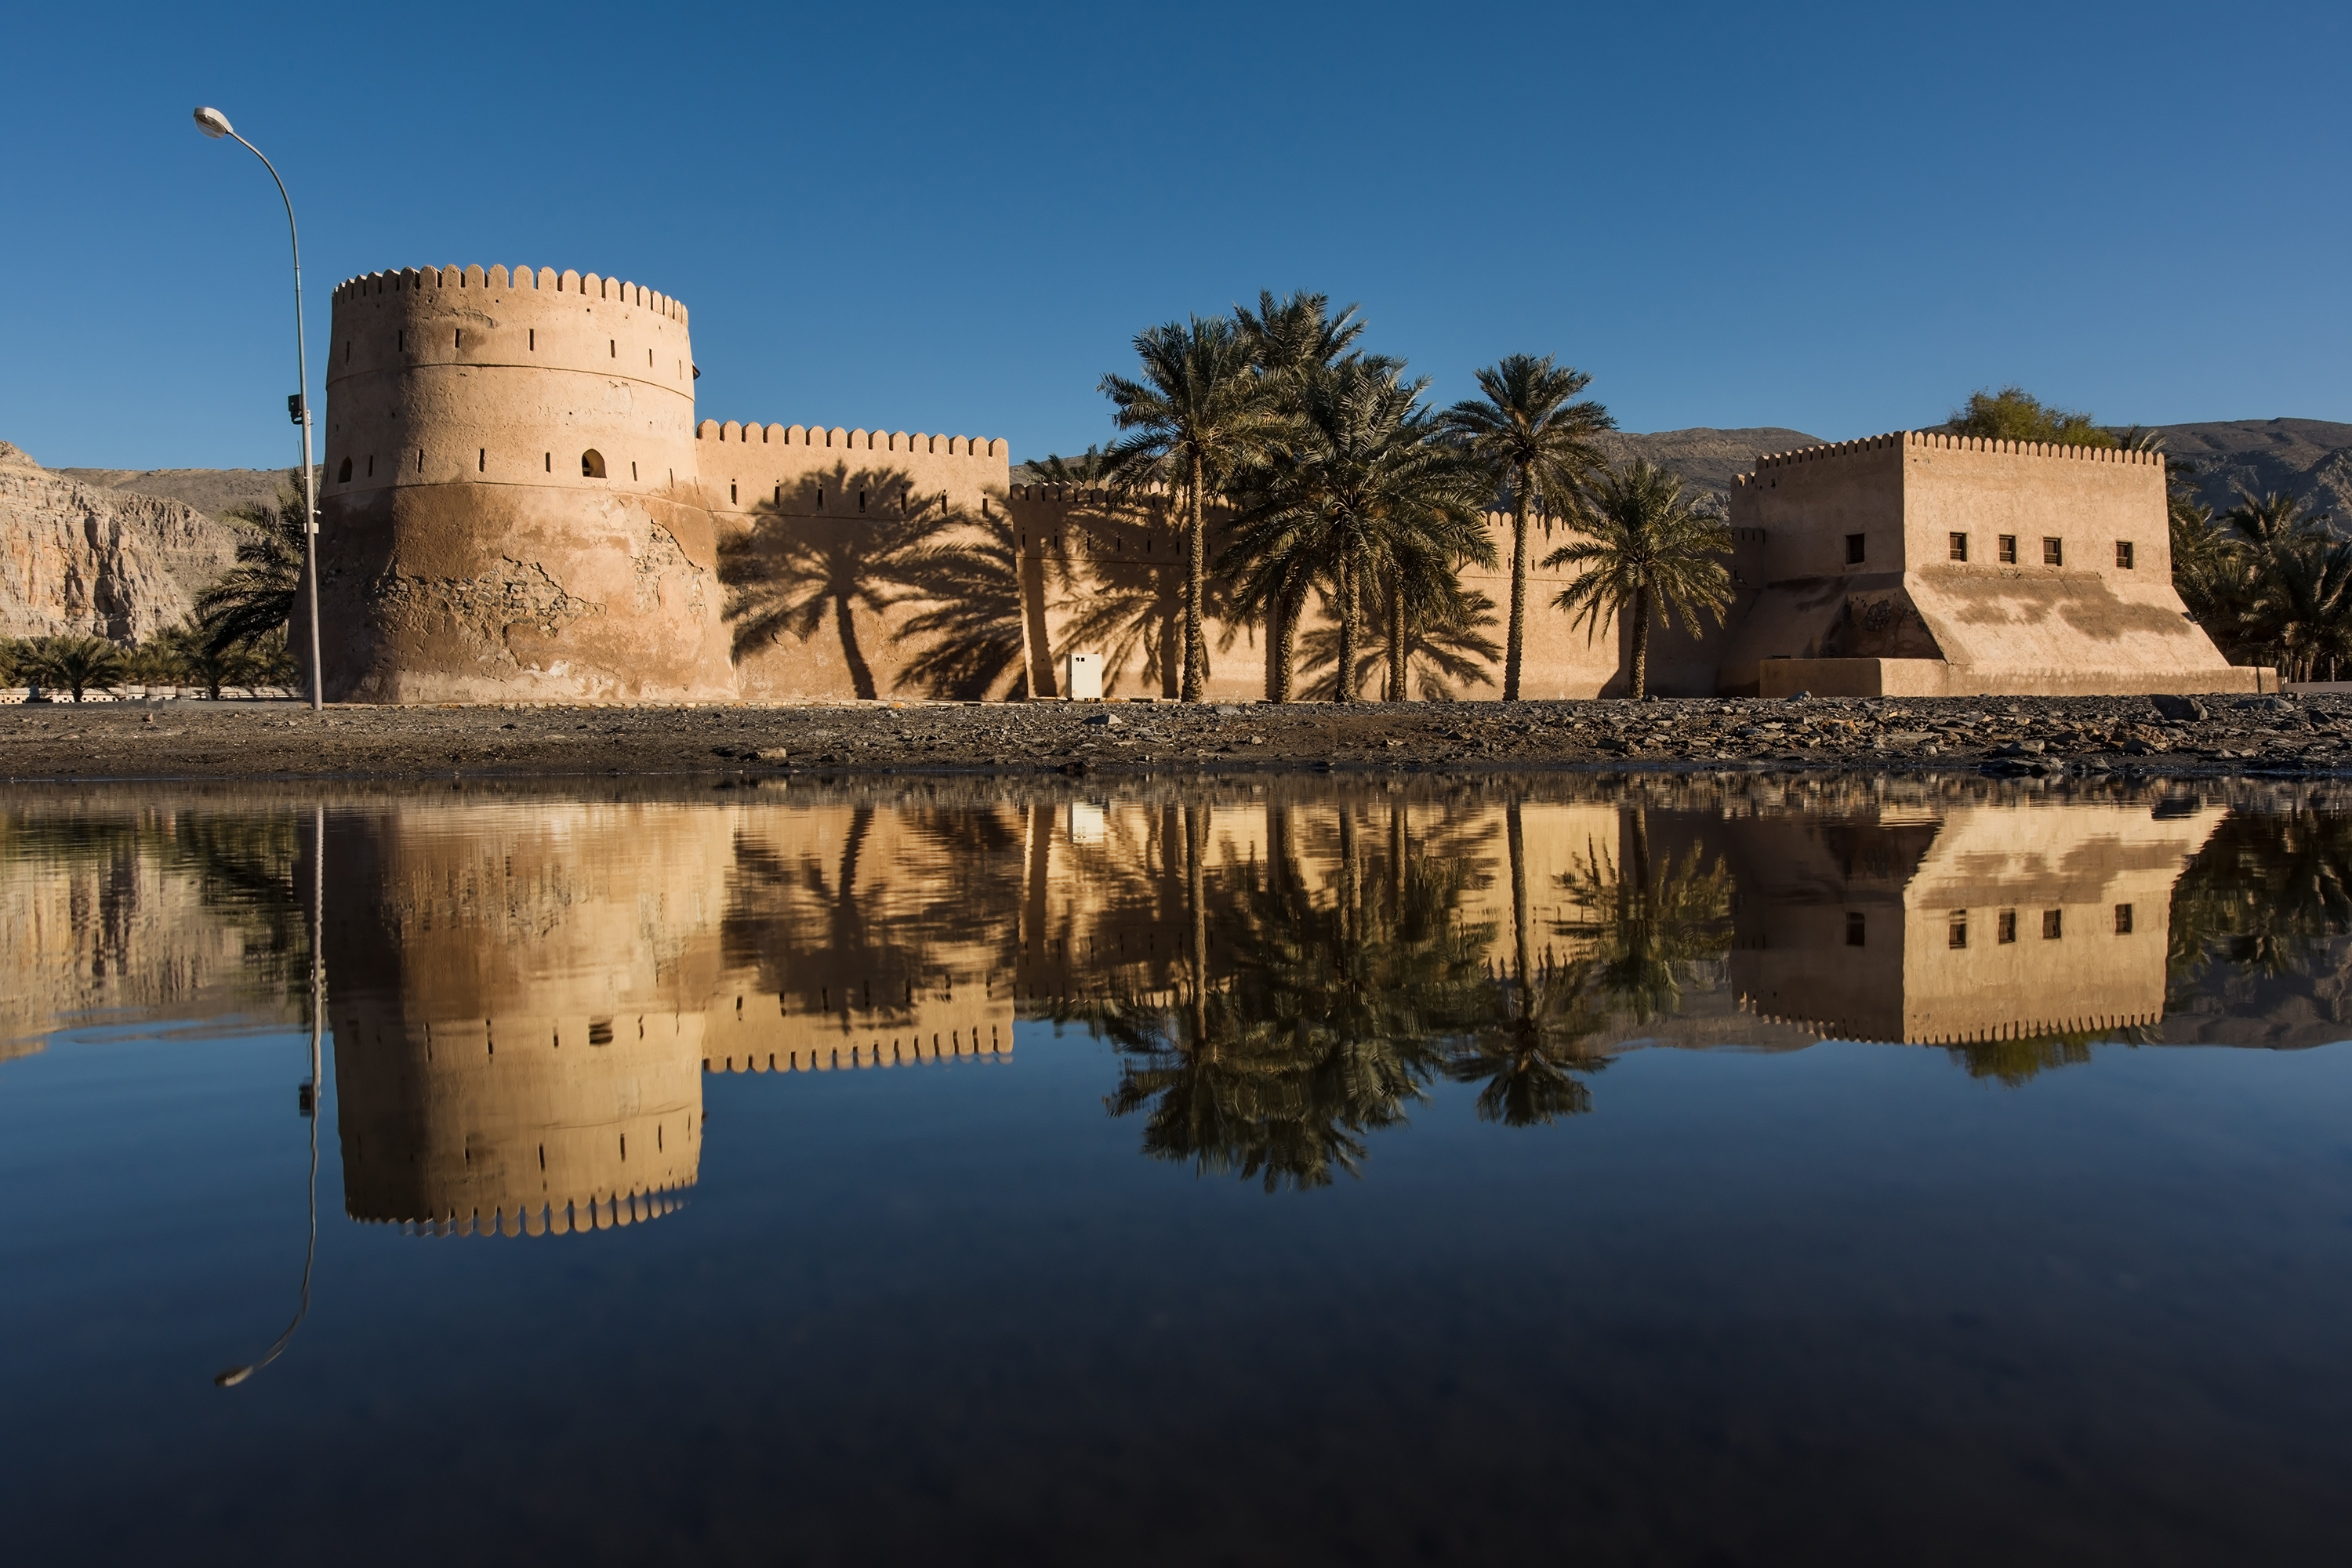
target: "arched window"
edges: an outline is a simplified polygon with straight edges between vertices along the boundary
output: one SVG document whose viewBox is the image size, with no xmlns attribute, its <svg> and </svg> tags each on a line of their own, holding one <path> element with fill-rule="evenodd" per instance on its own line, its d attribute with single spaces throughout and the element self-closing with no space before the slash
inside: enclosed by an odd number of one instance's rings
<svg viewBox="0 0 2352 1568">
<path fill-rule="evenodd" d="M 593 448 L 583 452 L 581 462 L 583 477 L 600 479 L 606 477 L 605 462 L 601 454 Z"/>
<path fill-rule="evenodd" d="M 352 477 L 352 460 L 347 457 L 341 463 L 339 472 L 339 482 L 347 483 L 351 481 Z"/>
</svg>

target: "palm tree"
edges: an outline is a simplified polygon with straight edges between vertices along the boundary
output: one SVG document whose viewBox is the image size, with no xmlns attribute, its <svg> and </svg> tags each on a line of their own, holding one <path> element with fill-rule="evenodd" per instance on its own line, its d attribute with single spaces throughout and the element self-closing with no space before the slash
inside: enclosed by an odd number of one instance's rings
<svg viewBox="0 0 2352 1568">
<path fill-rule="evenodd" d="M 1254 364 L 1285 416 L 1295 421 L 1301 416 L 1304 391 L 1312 379 L 1346 362 L 1401 371 L 1403 363 L 1354 351 L 1365 325 L 1352 302 L 1333 312 L 1327 294 L 1302 291 L 1278 301 L 1271 291 L 1262 291 L 1256 313 L 1236 306 L 1234 321 L 1250 346 Z M 1267 560 L 1245 559 L 1228 549 L 1216 569 L 1232 583 L 1230 604 L 1234 616 L 1226 634 L 1228 643 L 1242 624 L 1265 623 L 1271 646 L 1267 671 L 1266 700 L 1285 703 L 1292 698 L 1298 617 L 1315 577 L 1312 563 L 1285 553 Z M 1263 503 L 1281 488 L 1287 464 L 1279 446 L 1235 476 L 1230 487 L 1244 511 Z"/>
<path fill-rule="evenodd" d="M 281 485 L 275 508 L 252 505 L 233 509 L 223 515 L 239 529 L 233 566 L 198 596 L 195 608 L 205 644 L 213 655 L 256 647 L 289 626 L 304 565 L 307 522 L 303 500 L 294 483 Z"/>
<path fill-rule="evenodd" d="M 2221 518 L 2258 548 L 2271 549 L 2302 539 L 2325 534 L 2325 526 L 2315 519 L 2303 515 L 2298 499 L 2280 492 L 2269 492 L 2258 497 L 2242 486 L 2236 488 L 2239 500 Z"/>
<path fill-rule="evenodd" d="M 1729 574 L 1723 563 L 1733 546 L 1727 522 L 1685 501 L 1680 479 L 1638 458 L 1624 468 L 1608 472 L 1588 492 L 1585 512 L 1570 524 L 1580 536 L 1549 554 L 1546 568 L 1576 568 L 1581 573 L 1553 602 L 1574 616 L 1571 625 L 1587 624 L 1589 638 L 1622 616 L 1630 616 L 1634 645 L 1631 695 L 1638 701 L 1646 696 L 1647 656 L 1653 608 L 1671 626 L 1677 613 L 1694 636 L 1700 636 L 1702 612 L 1722 626 L 1724 607 L 1732 596 Z"/>
<path fill-rule="evenodd" d="M 1458 447 L 1437 439 L 1436 420 L 1419 400 L 1426 381 L 1405 382 L 1385 363 L 1346 362 L 1312 377 L 1300 389 L 1301 417 L 1284 444 L 1277 489 L 1235 524 L 1231 558 L 1256 563 L 1251 581 L 1321 581 L 1339 616 L 1334 700 L 1353 700 L 1364 601 L 1384 573 L 1392 581 L 1454 576 L 1464 560 L 1491 563 L 1495 555 L 1479 510 L 1483 481 L 1477 468 Z"/>
<path fill-rule="evenodd" d="M 1508 489 L 1513 512 L 1512 574 L 1503 697 L 1507 701 L 1519 700 L 1524 656 L 1528 516 L 1531 504 L 1563 512 L 1573 510 L 1585 481 L 1606 462 L 1595 438 L 1615 424 L 1601 403 L 1578 398 L 1591 383 L 1590 375 L 1545 357 L 1514 354 L 1476 374 L 1485 400 L 1456 403 L 1444 416 L 1445 429 L 1487 470 L 1496 489 Z"/>
<path fill-rule="evenodd" d="M 1107 374 L 1099 385 L 1114 405 L 1117 427 L 1135 433 L 1110 448 L 1111 468 L 1125 485 L 1135 486 L 1155 475 L 1171 478 L 1184 510 L 1186 574 L 1183 591 L 1181 700 L 1201 701 L 1209 673 L 1203 626 L 1206 548 L 1204 509 L 1207 492 L 1265 451 L 1284 423 L 1270 386 L 1255 371 L 1250 342 L 1229 319 L 1196 317 L 1149 329 L 1134 340 L 1144 370 L 1141 381 Z"/>
<path fill-rule="evenodd" d="M 2284 677 L 2291 681 L 2317 679 L 2323 666 L 2332 680 L 2340 663 L 2352 658 L 2352 544 L 2305 534 L 2292 534 L 2269 549 L 2249 616 L 2257 638 L 2272 654 Z"/>
<path fill-rule="evenodd" d="M 859 609 L 881 616 L 908 595 L 903 575 L 916 552 L 931 542 L 933 520 L 922 501 L 911 499 L 912 479 L 899 469 L 852 473 L 838 463 L 831 474 L 803 480 L 803 489 L 880 498 L 876 513 L 852 520 L 788 515 L 774 503 L 761 503 L 750 530 L 721 542 L 719 573 L 728 593 L 728 616 L 734 626 L 732 643 L 737 658 L 762 643 L 776 643 L 788 632 L 803 644 L 830 617 L 856 696 L 868 700 L 879 696 L 855 621 Z"/>
<path fill-rule="evenodd" d="M 46 689 L 68 689 L 75 703 L 81 703 L 88 689 L 110 689 L 122 682 L 126 672 L 124 651 L 111 642 L 91 637 L 58 636 L 37 639 L 24 646 L 16 661 L 20 673 Z"/>
</svg>

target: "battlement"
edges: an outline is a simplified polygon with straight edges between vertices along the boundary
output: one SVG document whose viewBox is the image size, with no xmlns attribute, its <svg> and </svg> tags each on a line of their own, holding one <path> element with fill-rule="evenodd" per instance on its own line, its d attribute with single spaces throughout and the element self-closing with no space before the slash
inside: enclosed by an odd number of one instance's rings
<svg viewBox="0 0 2352 1568">
<path fill-rule="evenodd" d="M 653 310 L 688 327 L 687 307 L 673 298 L 627 281 L 567 270 L 560 274 L 550 268 L 492 267 L 486 270 L 478 266 L 406 268 L 368 274 L 344 280 L 331 291 L 333 300 L 434 289 L 540 290 L 609 300 Z"/>
<path fill-rule="evenodd" d="M 1734 487 L 1746 487 L 1772 470 L 1823 462 L 1832 462 L 1895 449 L 1914 447 L 2143 467 L 2162 467 L 2163 453 L 2156 451 L 2003 440 L 1923 431 L 1900 431 L 1758 457 L 1754 472 L 1734 477 Z"/>
<path fill-rule="evenodd" d="M 798 446 L 803 447 L 1002 458 L 1008 455 L 1005 440 L 916 433 L 851 430 L 811 426 L 747 424 L 702 420 L 696 426 L 696 439 L 743 445 Z"/>
</svg>

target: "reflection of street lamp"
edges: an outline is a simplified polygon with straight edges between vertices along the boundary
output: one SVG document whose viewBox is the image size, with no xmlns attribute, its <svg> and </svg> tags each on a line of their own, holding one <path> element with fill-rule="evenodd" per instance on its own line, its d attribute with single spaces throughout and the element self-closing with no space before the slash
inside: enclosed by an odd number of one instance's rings
<svg viewBox="0 0 2352 1568">
<path fill-rule="evenodd" d="M 299 270 L 299 238 L 289 198 L 280 178 L 265 155 L 234 131 L 226 117 L 214 108 L 199 107 L 193 111 L 197 128 L 210 139 L 234 138 L 262 161 L 278 188 L 288 214 L 292 246 L 298 352 L 298 392 L 289 401 L 289 415 L 301 430 L 301 462 L 305 518 L 305 556 L 310 635 L 311 704 L 315 712 L 323 710 L 320 661 L 320 629 L 317 588 L 317 516 L 310 419 L 307 400 L 307 363 Z"/>
<path fill-rule="evenodd" d="M 234 1387 L 273 1362 L 284 1350 L 308 1313 L 317 1237 L 317 1174 L 319 1153 L 320 1090 L 321 1084 L 324 987 L 322 945 L 323 846 L 323 806 L 314 809 L 314 879 L 310 951 L 310 1079 L 299 1089 L 299 1101 L 303 1114 L 310 1119 L 309 1233 L 298 1310 L 282 1333 L 256 1362 L 222 1372 L 214 1378 L 216 1386 Z"/>
</svg>

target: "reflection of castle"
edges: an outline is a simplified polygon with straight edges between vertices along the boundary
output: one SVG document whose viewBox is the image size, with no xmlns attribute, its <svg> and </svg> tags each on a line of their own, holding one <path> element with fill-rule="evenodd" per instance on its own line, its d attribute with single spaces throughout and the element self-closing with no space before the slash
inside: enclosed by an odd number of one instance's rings
<svg viewBox="0 0 2352 1568">
<path fill-rule="evenodd" d="M 2019 807 L 1958 806 L 1914 815 L 1888 812 L 1868 818 L 1790 816 L 1743 821 L 1728 834 L 1742 890 L 1730 971 L 1744 1005 L 1760 1016 L 1847 1038 L 1944 1044 L 2095 1032 L 2158 1023 L 2163 1012 L 2171 887 L 2216 825 L 2213 816 L 2156 816 L 2147 805 L 2118 803 Z"/>
<path fill-rule="evenodd" d="M 724 815 L 683 806 L 569 805 L 527 808 L 418 803 L 333 818 L 325 851 L 332 877 L 325 938 L 348 1212 L 355 1217 L 486 1234 L 598 1228 L 660 1215 L 695 1181 L 699 1159 L 703 1008 L 716 974 L 716 937 L 732 843 Z"/>
</svg>

